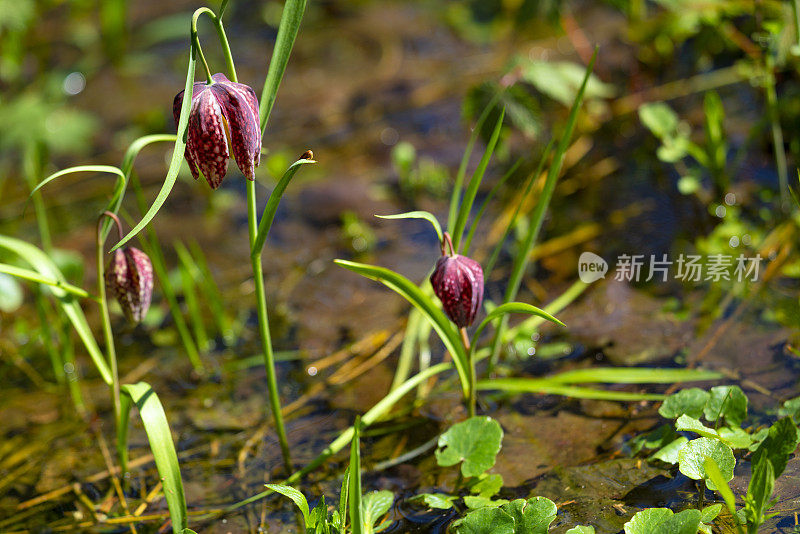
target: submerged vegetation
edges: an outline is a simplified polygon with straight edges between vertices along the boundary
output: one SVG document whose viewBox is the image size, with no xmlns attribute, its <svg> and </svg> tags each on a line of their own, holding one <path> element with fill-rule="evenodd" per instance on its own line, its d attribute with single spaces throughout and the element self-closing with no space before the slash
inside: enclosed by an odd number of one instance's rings
<svg viewBox="0 0 800 534">
<path fill-rule="evenodd" d="M 99 31 L 91 29 L 95 5 L 80 1 L 60 16 L 83 59 L 61 81 L 44 67 L 61 59 L 39 19 L 58 2 L 0 2 L 0 116 L 8 127 L 0 139 L 0 420 L 0 532 L 48 531 L 213 532 L 302 531 L 319 534 L 372 532 L 709 534 L 799 531 L 796 485 L 800 411 L 798 376 L 800 185 L 791 178 L 800 153 L 797 118 L 800 17 L 797 2 L 521 2 L 384 3 L 222 2 L 150 22 L 133 38 L 130 22 L 151 3 L 102 2 Z M 359 94 L 335 113 L 336 86 L 324 60 L 353 53 L 300 28 L 335 26 L 372 11 L 381 56 L 373 76 L 384 85 L 406 53 L 387 31 L 392 17 L 429 17 L 462 49 L 502 51 L 493 66 L 454 78 L 467 89 L 437 103 L 460 98 L 469 136 L 436 148 L 442 135 L 420 118 L 421 139 L 390 123 L 379 132 L 382 160 L 373 168 L 393 169 L 393 181 L 367 187 L 343 176 L 374 156 L 356 146 L 359 129 L 369 130 L 371 109 L 359 109 Z M 64 104 L 88 84 L 121 74 L 143 79 L 143 102 L 114 101 L 141 122 L 120 131 Z M 144 73 L 166 43 L 182 43 L 183 83 L 162 72 L 156 81 Z M 292 86 L 294 108 L 275 106 L 290 62 L 317 62 L 314 51 L 324 58 Z M 96 128 L 108 137 L 121 164 L 85 163 L 87 151 L 98 161 L 110 159 L 91 143 Z M 334 116 L 348 124 L 335 135 L 318 135 L 309 123 Z M 409 23 L 392 31 L 413 33 L 420 51 L 439 37 Z M 148 106 L 166 79 L 176 84 L 150 117 Z M 418 106 L 430 93 L 400 86 L 368 90 L 407 93 Z M 324 99 L 298 90 L 322 71 Z M 162 120 L 172 106 L 175 134 Z M 554 37 L 558 60 L 542 43 Z M 258 46 L 243 47 L 240 32 Z"/>
</svg>

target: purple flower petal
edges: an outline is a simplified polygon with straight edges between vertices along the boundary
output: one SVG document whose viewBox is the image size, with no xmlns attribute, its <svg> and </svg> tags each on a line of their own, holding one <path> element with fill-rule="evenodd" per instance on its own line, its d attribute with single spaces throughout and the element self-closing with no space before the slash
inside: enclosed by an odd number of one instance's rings
<svg viewBox="0 0 800 534">
<path fill-rule="evenodd" d="M 434 292 L 441 301 L 445 312 L 452 321 L 460 328 L 470 326 L 474 321 L 482 302 L 484 285 L 483 272 L 478 262 L 464 256 L 459 255 L 449 256 L 445 255 L 440 258 L 430 279 Z"/>
<path fill-rule="evenodd" d="M 221 183 L 227 171 L 227 166 L 229 155 L 226 139 L 226 130 L 221 109 L 212 92 L 204 89 L 192 102 L 192 108 L 189 118 L 187 142 L 187 148 L 190 153 L 189 164 L 196 163 L 200 171 L 205 177 L 212 189 L 217 189 Z"/>
<path fill-rule="evenodd" d="M 153 288 L 153 271 L 151 262 L 148 256 L 140 250 L 133 247 L 123 247 L 125 248 L 116 250 L 106 269 L 105 280 L 109 292 L 115 296 L 127 318 L 133 322 L 140 322 L 150 306 Z"/>
<path fill-rule="evenodd" d="M 231 153 L 242 172 L 249 180 L 254 180 L 255 168 L 260 164 L 261 133 L 257 99 L 254 90 L 246 85 L 229 81 L 223 74 L 218 73 L 212 76 L 211 85 L 200 82 L 193 85 L 192 106 L 190 111 L 185 156 L 192 174 L 197 179 L 202 172 L 212 189 L 218 188 L 227 171 L 227 163 Z M 184 92 L 179 92 L 173 103 L 173 113 L 177 125 Z"/>
<path fill-rule="evenodd" d="M 261 138 L 260 120 L 258 112 L 258 105 L 255 93 L 249 86 L 228 81 L 223 74 L 217 74 L 212 77 L 215 82 L 210 88 L 214 94 L 230 127 L 230 135 L 231 150 L 236 163 L 248 179 L 254 180 L 254 169 L 260 164 Z"/>
</svg>

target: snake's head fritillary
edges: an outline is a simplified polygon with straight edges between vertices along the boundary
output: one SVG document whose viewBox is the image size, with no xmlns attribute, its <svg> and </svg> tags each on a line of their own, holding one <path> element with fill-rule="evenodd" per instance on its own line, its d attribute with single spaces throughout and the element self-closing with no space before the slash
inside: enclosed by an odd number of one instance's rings
<svg viewBox="0 0 800 534">
<path fill-rule="evenodd" d="M 483 272 L 479 263 L 463 255 L 445 255 L 439 258 L 434 271 L 430 279 L 434 292 L 441 301 L 446 315 L 460 328 L 469 327 L 474 321 L 483 299 L 484 281 Z"/>
<path fill-rule="evenodd" d="M 114 252 L 105 273 L 105 280 L 108 291 L 115 296 L 128 320 L 135 323 L 140 322 L 145 315 L 150 305 L 153 289 L 153 270 L 151 261 L 145 253 L 135 247 L 125 247 Z"/>
<path fill-rule="evenodd" d="M 213 189 L 218 189 L 227 171 L 228 160 L 231 153 L 240 169 L 247 179 L 254 180 L 254 169 L 260 164 L 261 133 L 258 103 L 254 90 L 245 84 L 232 82 L 220 73 L 212 75 L 211 83 L 200 82 L 194 83 L 187 132 L 185 156 L 195 180 L 202 174 Z M 173 112 L 177 125 L 184 92 L 180 91 L 174 99 Z"/>
</svg>

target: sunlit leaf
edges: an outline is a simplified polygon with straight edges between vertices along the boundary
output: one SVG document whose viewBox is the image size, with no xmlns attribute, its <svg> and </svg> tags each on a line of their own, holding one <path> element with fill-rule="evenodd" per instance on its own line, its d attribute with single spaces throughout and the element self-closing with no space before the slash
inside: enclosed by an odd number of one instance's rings
<svg viewBox="0 0 800 534">
<path fill-rule="evenodd" d="M 375 215 L 376 217 L 384 219 L 423 219 L 429 221 L 435 229 L 440 243 L 443 241 L 443 233 L 439 222 L 434 215 L 426 211 L 413 211 L 404 213 L 389 215 Z"/>
<path fill-rule="evenodd" d="M 195 63 L 195 55 L 193 49 L 189 54 L 187 73 L 180 115 L 178 123 L 176 139 L 170 164 L 162 187 L 150 208 L 139 222 L 122 240 L 112 247 L 111 251 L 115 250 L 125 244 L 150 223 L 165 202 L 174 185 L 184 157 L 188 120 L 191 105 L 192 89 L 194 81 Z"/>
<path fill-rule="evenodd" d="M 165 413 L 157 395 L 147 383 L 140 382 L 136 384 L 128 384 L 121 387 L 123 394 L 123 410 L 126 428 L 129 414 L 132 404 L 137 406 L 153 454 L 172 522 L 172 529 L 181 532 L 188 526 L 187 508 L 178 459 Z"/>
<path fill-rule="evenodd" d="M 421 291 L 418 286 L 396 272 L 380 267 L 337 259 L 334 262 L 352 271 L 382 283 L 402 296 L 421 311 L 431 323 L 447 349 L 453 357 L 464 391 L 468 390 L 468 379 L 466 366 L 467 356 L 464 346 L 453 324 L 436 305 L 432 299 Z"/>
<path fill-rule="evenodd" d="M 735 466 L 735 459 L 731 448 L 717 439 L 706 437 L 701 437 L 687 443 L 678 454 L 679 464 L 679 471 L 688 477 L 695 480 L 701 480 L 705 479 L 710 489 L 717 489 L 716 485 L 707 475 L 704 466 L 706 457 L 712 458 L 718 467 L 725 481 L 730 481 L 733 477 L 733 470 Z"/>
<path fill-rule="evenodd" d="M 499 424 L 493 419 L 485 416 L 481 417 L 473 417 L 461 423 L 454 425 L 438 438 L 438 448 L 435 453 L 439 466 L 450 466 L 461 463 L 461 472 L 464 476 L 471 477 L 479 476 L 494 465 L 496 456 L 501 447 L 503 432 Z"/>
</svg>

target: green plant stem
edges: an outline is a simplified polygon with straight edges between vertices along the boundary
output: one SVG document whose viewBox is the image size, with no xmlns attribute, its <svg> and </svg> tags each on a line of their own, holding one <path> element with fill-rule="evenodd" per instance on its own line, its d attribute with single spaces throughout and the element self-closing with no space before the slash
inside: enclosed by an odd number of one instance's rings
<svg viewBox="0 0 800 534">
<path fill-rule="evenodd" d="M 476 412 L 476 386 L 477 380 L 475 364 L 474 351 L 471 346 L 468 334 L 466 328 L 463 327 L 458 330 L 467 355 L 467 364 L 469 376 L 468 393 L 467 405 L 469 417 L 474 417 Z"/>
<path fill-rule="evenodd" d="M 789 206 L 788 168 L 784 148 L 784 141 L 780 122 L 776 90 L 774 71 L 774 61 L 768 50 L 765 54 L 765 88 L 767 109 L 771 126 L 774 154 L 779 180 L 781 206 L 781 210 L 787 210 Z"/>
<path fill-rule="evenodd" d="M 292 472 L 292 465 L 289 447 L 284 425 L 279 396 L 274 357 L 270 334 L 266 294 L 261 254 L 260 253 L 251 253 L 251 262 L 257 299 L 257 310 L 259 331 L 268 383 L 268 397 L 279 440 L 287 475 Z M 247 181 L 247 194 L 248 224 L 251 248 L 255 246 L 257 233 L 256 194 L 254 181 Z"/>
<path fill-rule="evenodd" d="M 43 250 L 49 255 L 52 251 L 52 241 L 46 209 L 40 193 L 36 193 L 31 196 L 31 200 L 34 206 L 34 210 Z M 29 143 L 25 151 L 25 170 L 24 174 L 29 186 L 32 191 L 36 188 L 36 177 L 40 175 L 42 170 L 42 150 L 33 143 Z"/>
<path fill-rule="evenodd" d="M 101 315 L 102 329 L 106 347 L 107 358 L 111 372 L 112 384 L 111 388 L 117 439 L 116 446 L 120 464 L 120 473 L 124 476 L 128 469 L 125 434 L 122 429 L 122 413 L 120 397 L 120 389 L 117 360 L 109 312 L 105 284 L 104 240 L 102 234 L 103 221 L 107 216 L 116 219 L 116 215 L 106 211 L 98 218 L 96 237 L 97 282 L 97 286 Z M 121 227 L 118 237 L 122 238 Z M 120 223 L 117 221 L 118 229 Z"/>
<path fill-rule="evenodd" d="M 292 465 L 289 446 L 283 419 L 277 382 L 277 375 L 269 325 L 267 302 L 262 260 L 260 250 L 255 248 L 258 237 L 258 226 L 255 181 L 247 180 L 246 188 L 247 192 L 247 205 L 249 241 L 251 252 L 251 265 L 254 278 L 257 303 L 257 311 L 259 332 L 268 384 L 268 398 L 276 429 L 287 475 L 292 472 Z M 209 16 L 215 25 L 225 57 L 230 79 L 234 82 L 239 82 L 229 44 L 222 23 L 221 19 L 208 10 Z"/>
<path fill-rule="evenodd" d="M 210 9 L 206 7 L 203 7 L 196 10 L 192 16 L 191 27 L 191 39 L 193 50 L 199 57 L 207 76 L 207 84 L 212 84 L 212 75 L 208 64 L 206 60 L 201 47 L 197 30 L 197 23 L 200 16 L 206 14 L 214 21 L 218 20 L 216 14 Z"/>
</svg>

